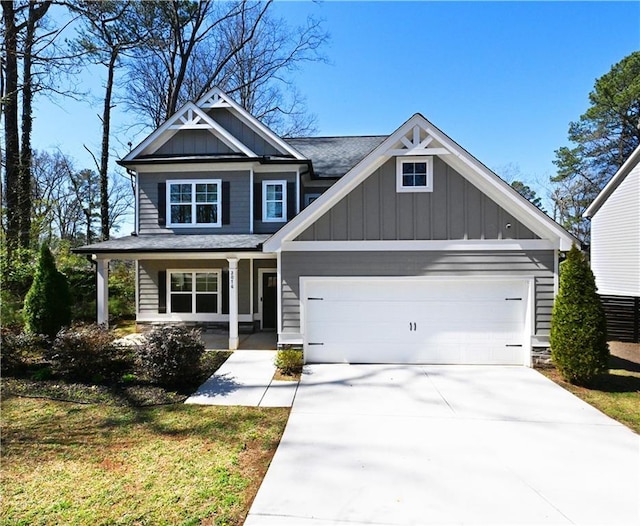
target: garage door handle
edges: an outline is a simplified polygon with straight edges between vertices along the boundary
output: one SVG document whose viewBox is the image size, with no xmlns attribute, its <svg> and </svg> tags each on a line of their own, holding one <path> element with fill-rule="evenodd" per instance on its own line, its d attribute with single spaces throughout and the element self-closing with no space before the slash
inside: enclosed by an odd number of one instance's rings
<svg viewBox="0 0 640 526">
<path fill-rule="evenodd" d="M 505 298 L 506 301 L 522 301 L 522 298 L 514 297 L 510 298 Z"/>
<path fill-rule="evenodd" d="M 522 344 L 507 344 L 504 346 L 509 347 L 522 347 Z"/>
<path fill-rule="evenodd" d="M 318 342 L 309 342 L 308 345 L 311 346 L 320 346 L 324 345 L 324 343 Z"/>
<path fill-rule="evenodd" d="M 320 301 L 324 299 L 325 298 L 319 297 L 308 297 L 307 300 L 315 300 Z"/>
</svg>

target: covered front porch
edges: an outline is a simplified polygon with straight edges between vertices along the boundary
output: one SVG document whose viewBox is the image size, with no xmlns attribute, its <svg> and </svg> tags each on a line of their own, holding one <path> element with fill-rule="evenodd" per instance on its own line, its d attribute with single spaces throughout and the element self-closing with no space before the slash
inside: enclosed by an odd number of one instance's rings
<svg viewBox="0 0 640 526">
<path fill-rule="evenodd" d="M 109 324 L 109 261 L 114 260 L 131 260 L 135 263 L 136 317 L 137 325 L 178 324 L 201 325 L 208 348 L 235 350 L 241 348 L 275 348 L 277 320 L 278 281 L 277 262 L 275 254 L 262 253 L 261 246 L 266 235 L 192 235 L 178 236 L 146 235 L 108 241 L 75 250 L 90 255 L 96 266 L 97 292 L 97 322 L 105 325 Z M 255 338 L 245 344 L 247 337 L 264 330 L 270 337 Z"/>
</svg>

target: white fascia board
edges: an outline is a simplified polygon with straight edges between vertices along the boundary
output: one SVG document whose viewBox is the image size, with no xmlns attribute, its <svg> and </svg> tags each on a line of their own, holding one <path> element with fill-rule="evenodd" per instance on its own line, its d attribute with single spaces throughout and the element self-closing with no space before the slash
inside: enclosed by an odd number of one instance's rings
<svg viewBox="0 0 640 526">
<path fill-rule="evenodd" d="M 357 241 L 286 241 L 282 243 L 282 251 L 292 252 L 297 251 L 309 252 L 314 251 L 370 251 L 374 252 L 391 251 L 515 251 L 538 250 L 553 250 L 557 248 L 550 240 L 533 239 L 533 240 L 427 240 L 379 240 Z"/>
<path fill-rule="evenodd" d="M 145 139 L 122 160 L 127 161 L 131 161 L 154 144 L 157 150 L 180 130 L 173 126 L 187 111 L 192 111 L 198 115 L 209 127 L 210 131 L 216 135 L 226 144 L 231 148 L 241 152 L 250 157 L 257 157 L 254 153 L 213 120 L 200 108 L 191 102 L 187 102 L 166 121 Z"/>
<path fill-rule="evenodd" d="M 276 254 L 272 253 L 249 251 L 224 252 L 210 251 L 186 252 L 177 252 L 167 251 L 165 252 L 113 252 L 92 254 L 92 259 L 97 260 L 163 260 L 167 261 L 184 260 L 225 260 L 231 258 L 235 258 L 239 260 L 253 259 L 268 260 L 266 259 L 276 260 Z"/>
<path fill-rule="evenodd" d="M 609 197 L 624 180 L 640 160 L 640 146 L 638 146 L 605 186 L 583 214 L 583 218 L 592 218 L 604 204 Z"/>
<path fill-rule="evenodd" d="M 206 93 L 195 103 L 201 108 L 212 96 L 216 95 L 226 102 L 228 108 L 232 110 L 237 117 L 254 131 L 263 137 L 274 147 L 287 153 L 300 160 L 306 159 L 301 153 L 288 144 L 269 128 L 254 117 L 232 99 L 218 87 L 214 87 Z"/>
</svg>

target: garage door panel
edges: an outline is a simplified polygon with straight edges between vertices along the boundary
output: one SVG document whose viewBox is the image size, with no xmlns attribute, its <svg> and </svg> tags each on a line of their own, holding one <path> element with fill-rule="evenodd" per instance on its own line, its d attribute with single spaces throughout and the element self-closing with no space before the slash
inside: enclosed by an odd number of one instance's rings
<svg viewBox="0 0 640 526">
<path fill-rule="evenodd" d="M 416 363 L 523 364 L 523 356 L 527 282 L 522 280 L 407 280 L 357 278 L 353 280 L 325 280 L 311 281 L 306 285 L 305 304 L 305 359 L 309 362 L 395 363 Z"/>
</svg>

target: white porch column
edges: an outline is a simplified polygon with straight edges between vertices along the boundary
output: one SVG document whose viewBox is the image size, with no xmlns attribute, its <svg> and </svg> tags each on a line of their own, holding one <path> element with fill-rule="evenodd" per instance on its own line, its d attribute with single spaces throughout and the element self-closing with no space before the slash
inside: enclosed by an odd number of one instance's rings
<svg viewBox="0 0 640 526">
<path fill-rule="evenodd" d="M 229 350 L 237 350 L 239 342 L 238 331 L 238 258 L 228 258 L 229 266 L 229 338 Z"/>
<path fill-rule="evenodd" d="M 108 299 L 109 295 L 108 288 L 108 276 L 109 272 L 108 269 L 109 259 L 97 259 L 97 324 L 103 324 L 108 327 L 109 316 L 108 309 Z"/>
</svg>

